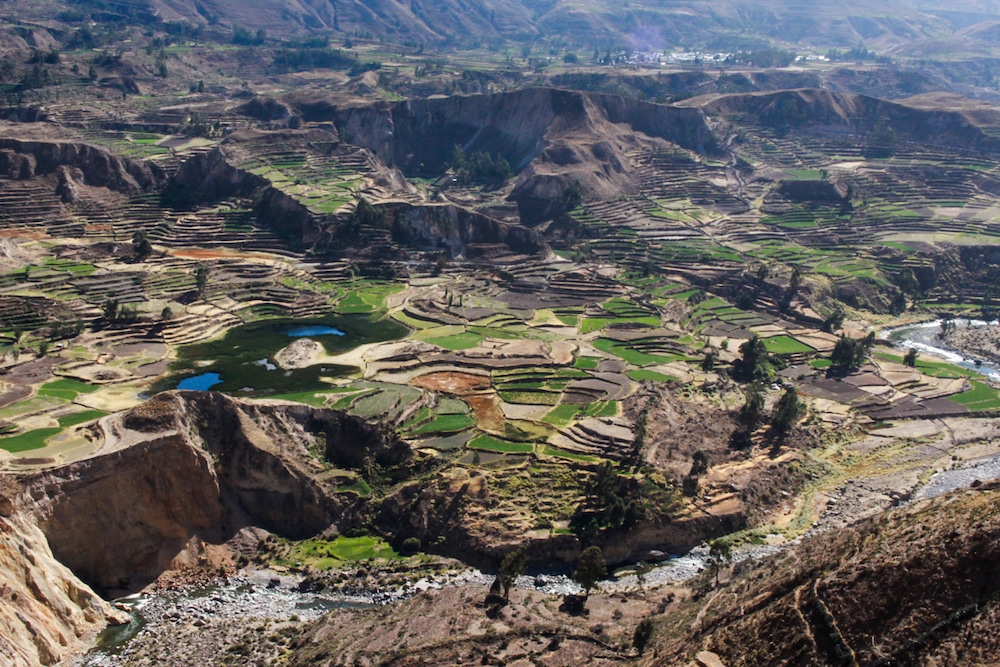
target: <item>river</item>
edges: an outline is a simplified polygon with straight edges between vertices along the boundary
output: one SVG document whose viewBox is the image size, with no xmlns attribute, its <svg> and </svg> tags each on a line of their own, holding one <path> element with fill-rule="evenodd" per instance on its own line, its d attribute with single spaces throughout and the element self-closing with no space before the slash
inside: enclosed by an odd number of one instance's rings
<svg viewBox="0 0 1000 667">
<path fill-rule="evenodd" d="M 938 338 L 943 320 L 938 320 L 884 330 L 879 334 L 882 339 L 891 341 L 899 347 L 915 349 L 919 352 L 931 354 L 963 368 L 979 373 L 991 379 L 1000 381 L 1000 367 L 984 359 L 979 359 L 964 351 L 948 346 Z M 954 319 L 956 327 L 970 326 L 975 327 L 985 326 L 992 323 L 981 320 L 969 319 Z"/>
<path fill-rule="evenodd" d="M 209 586 L 201 586 L 133 595 L 115 602 L 130 613 L 132 620 L 126 625 L 108 628 L 101 636 L 96 647 L 73 663 L 74 667 L 114 667 L 128 663 L 132 642 L 157 642 L 173 626 L 225 624 L 241 627 L 266 619 L 279 621 L 314 620 L 332 609 L 371 607 L 407 598 L 421 591 L 449 586 L 473 586 L 482 588 L 484 596 L 495 576 L 473 568 L 463 568 L 413 580 L 406 584 L 340 593 L 325 594 L 299 590 L 299 577 L 266 570 L 249 571 Z M 659 563 L 631 565 L 620 568 L 609 578 L 599 583 L 599 590 L 609 593 L 674 584 L 690 579 L 705 569 L 708 557 L 708 547 L 697 547 L 685 555 L 671 557 Z M 583 589 L 563 573 L 540 573 L 518 577 L 516 587 L 554 595 L 580 594 Z M 765 557 L 784 549 L 787 545 L 744 545 L 733 550 L 734 562 Z"/>
</svg>

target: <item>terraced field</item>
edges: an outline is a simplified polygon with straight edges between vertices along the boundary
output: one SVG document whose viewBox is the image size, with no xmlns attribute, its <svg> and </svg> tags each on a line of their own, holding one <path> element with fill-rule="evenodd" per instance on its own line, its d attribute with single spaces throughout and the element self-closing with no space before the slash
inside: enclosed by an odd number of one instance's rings
<svg viewBox="0 0 1000 667">
<path fill-rule="evenodd" d="M 230 129 L 208 140 L 165 131 L 169 128 L 101 129 L 74 121 L 74 138 L 155 167 L 166 183 L 188 179 L 218 193 L 188 202 L 164 185 L 114 191 L 103 204 L 87 190 L 71 201 L 57 193 L 58 178 L 0 179 L 0 230 L 12 246 L 10 267 L 0 274 L 1 446 L 5 468 L 44 466 L 89 455 L 106 442 L 104 416 L 140 403 L 148 393 L 209 377 L 214 388 L 251 400 L 287 401 L 342 410 L 393 429 L 437 470 L 478 471 L 501 499 L 491 520 L 522 530 L 570 531 L 571 507 L 591 473 L 610 461 L 625 484 L 668 486 L 685 512 L 729 512 L 758 490 L 744 490 L 740 456 L 761 472 L 776 451 L 782 466 L 816 466 L 817 488 L 831 480 L 837 465 L 775 444 L 763 425 L 749 434 L 749 452 L 730 447 L 734 418 L 746 397 L 731 375 L 745 343 L 759 337 L 764 357 L 761 388 L 766 414 L 786 389 L 794 386 L 807 405 L 794 426 L 803 443 L 861 437 L 878 422 L 994 415 L 1000 408 L 997 390 L 981 376 L 923 356 L 912 369 L 898 352 L 879 345 L 846 369 L 830 360 L 842 334 L 857 338 L 910 309 L 944 309 L 958 313 L 989 305 L 989 280 L 974 252 L 1000 240 L 1000 161 L 970 148 L 953 151 L 904 139 L 890 152 L 865 150 L 863 136 L 775 125 L 708 106 L 705 115 L 717 124 L 716 149 L 699 152 L 650 134 L 619 145 L 621 192 L 610 198 L 584 192 L 569 210 L 531 229 L 521 226 L 513 179 L 503 184 L 462 183 L 448 163 L 434 179 L 386 146 L 349 145 L 343 117 L 290 129 Z M 382 545 L 323 542 L 295 554 L 324 568 L 356 558 L 394 558 Z M 326 470 L 340 492 L 361 498 L 386 493 L 385 470 Z M 690 500 L 678 501 L 700 441 L 719 459 Z M 528 490 L 539 480 L 561 484 L 558 499 L 536 500 Z M 232 122 L 233 109 L 220 104 L 210 122 Z M 670 400 L 675 411 L 648 422 Z M 285 330 L 300 325 L 313 332 L 302 337 Z M 684 423 L 691 413 L 702 419 L 697 428 Z M 185 114 L 168 108 L 160 121 Z"/>
</svg>

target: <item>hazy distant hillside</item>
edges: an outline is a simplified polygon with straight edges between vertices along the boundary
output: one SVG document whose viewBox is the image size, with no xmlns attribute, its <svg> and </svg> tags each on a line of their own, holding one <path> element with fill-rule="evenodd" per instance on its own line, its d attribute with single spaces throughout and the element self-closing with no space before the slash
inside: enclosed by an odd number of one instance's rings
<svg viewBox="0 0 1000 667">
<path fill-rule="evenodd" d="M 873 1 L 849 0 L 835 4 L 798 1 L 714 2 L 695 0 L 615 2 L 611 0 L 508 0 L 146 0 L 155 14 L 164 21 L 184 19 L 196 22 L 214 22 L 266 29 L 272 34 L 330 31 L 414 43 L 455 44 L 517 42 L 528 43 L 542 37 L 565 43 L 597 49 L 628 47 L 653 50 L 686 47 L 726 51 L 769 44 L 851 48 L 862 41 L 871 48 L 891 50 L 908 44 L 957 40 L 973 51 L 994 47 L 995 22 L 1000 20 L 1000 2 L 964 0 L 946 5 L 918 0 Z M 115 10 L 136 5 L 103 0 L 80 0 L 72 5 Z M 25 11 L 39 11 L 35 3 Z"/>
</svg>

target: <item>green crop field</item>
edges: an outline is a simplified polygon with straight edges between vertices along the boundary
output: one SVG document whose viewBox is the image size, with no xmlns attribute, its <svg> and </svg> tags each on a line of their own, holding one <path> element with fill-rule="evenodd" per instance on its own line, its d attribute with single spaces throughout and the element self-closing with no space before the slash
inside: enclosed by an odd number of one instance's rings
<svg viewBox="0 0 1000 667">
<path fill-rule="evenodd" d="M 986 384 L 978 381 L 971 381 L 972 388 L 965 392 L 949 397 L 954 401 L 961 404 L 974 411 L 978 411 L 995 410 L 1000 409 L 1000 392 Z"/>
<path fill-rule="evenodd" d="M 562 394 L 556 392 L 540 391 L 525 391 L 511 390 L 509 391 L 498 391 L 498 393 L 503 400 L 509 403 L 513 403 L 533 405 L 557 405 Z"/>
<path fill-rule="evenodd" d="M 666 363 L 680 359 L 678 355 L 670 356 L 649 354 L 636 349 L 623 342 L 605 338 L 598 338 L 592 343 L 594 347 L 602 351 L 613 354 L 636 366 L 642 366 Z"/>
<path fill-rule="evenodd" d="M 918 371 L 932 377 L 945 378 L 958 378 L 962 377 L 971 378 L 976 378 L 980 375 L 974 371 L 970 370 L 945 362 L 927 361 L 918 357 L 915 368 Z M 900 364 L 904 363 L 902 355 L 897 355 L 885 352 L 877 352 L 876 358 Z"/>
<path fill-rule="evenodd" d="M 38 397 L 54 397 L 72 401 L 76 399 L 78 395 L 95 392 L 99 387 L 82 382 L 74 379 L 63 378 L 46 383 L 38 389 Z"/>
<path fill-rule="evenodd" d="M 478 346 L 484 339 L 482 335 L 474 332 L 466 331 L 467 332 L 442 337 L 425 339 L 430 343 L 449 350 L 456 351 L 467 349 Z"/>
<path fill-rule="evenodd" d="M 299 562 L 306 563 L 317 570 L 329 570 L 351 563 L 376 559 L 391 560 L 401 560 L 402 558 L 390 545 L 380 538 L 368 536 L 354 537 L 339 536 L 334 540 L 325 540 L 318 538 L 309 539 L 294 544 L 285 565 L 294 565 Z"/>
<path fill-rule="evenodd" d="M 542 421 L 553 425 L 560 428 L 568 425 L 585 406 L 575 404 L 563 404 L 557 406 L 543 417 Z"/>
<path fill-rule="evenodd" d="M 17 435 L 0 438 L 0 448 L 12 453 L 17 453 L 41 448 L 45 446 L 48 438 L 61 432 L 62 428 L 47 428 L 43 429 L 36 429 Z"/>
<path fill-rule="evenodd" d="M 61 417 L 57 420 L 61 428 L 67 428 L 91 421 L 107 415 L 108 413 L 97 410 L 86 410 L 81 412 L 75 413 Z"/>
<path fill-rule="evenodd" d="M 420 425 L 413 429 L 411 433 L 416 435 L 423 434 L 450 433 L 461 431 L 473 425 L 475 421 L 467 414 L 443 414 L 430 421 Z"/>
<path fill-rule="evenodd" d="M 676 378 L 669 375 L 646 369 L 638 369 L 627 372 L 628 377 L 636 381 L 646 381 L 665 382 L 678 380 Z"/>
<path fill-rule="evenodd" d="M 780 355 L 791 354 L 816 352 L 813 348 L 808 346 L 789 336 L 782 335 L 769 338 L 763 340 L 764 345 L 769 352 Z"/>
<path fill-rule="evenodd" d="M 518 443 L 501 440 L 487 435 L 479 435 L 468 443 L 467 448 L 504 453 L 529 453 L 533 451 L 534 445 L 527 443 Z"/>
<path fill-rule="evenodd" d="M 558 457 L 582 462 L 595 463 L 600 462 L 599 458 L 565 450 L 550 445 L 546 445 L 541 448 L 540 453 L 547 456 Z"/>
</svg>

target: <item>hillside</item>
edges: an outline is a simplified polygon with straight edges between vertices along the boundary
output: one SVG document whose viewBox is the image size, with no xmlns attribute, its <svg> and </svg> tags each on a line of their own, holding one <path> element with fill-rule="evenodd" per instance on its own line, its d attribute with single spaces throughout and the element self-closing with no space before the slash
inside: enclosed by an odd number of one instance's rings
<svg viewBox="0 0 1000 667">
<path fill-rule="evenodd" d="M 946 10 L 910 0 L 876 4 L 859 0 L 831 5 L 776 2 L 772 0 L 726 4 L 690 0 L 665 4 L 645 0 L 624 5 L 606 0 L 589 0 L 584 3 L 554 0 L 544 2 L 477 0 L 468 3 L 385 0 L 375 2 L 356 0 L 254 0 L 236 3 L 231 0 L 153 0 L 133 5 L 95 2 L 69 3 L 53 1 L 16 7 L 25 19 L 51 25 L 53 18 L 91 9 L 104 19 L 113 20 L 127 17 L 147 22 L 180 21 L 266 30 L 273 35 L 299 35 L 326 31 L 402 44 L 433 44 L 464 47 L 486 43 L 526 44 L 528 40 L 562 40 L 585 48 L 628 47 L 648 51 L 686 47 L 717 51 L 759 48 L 770 44 L 849 49 L 861 42 L 881 50 L 907 50 L 915 55 L 922 49 L 959 49 L 967 53 L 989 54 L 993 51 L 992 24 L 1000 15 L 995 5 L 969 1 L 950 5 Z"/>
<path fill-rule="evenodd" d="M 590 664 L 685 665 L 700 651 L 712 651 L 725 666 L 802 665 L 952 665 L 993 664 L 1000 656 L 997 598 L 1000 587 L 997 538 L 1000 533 L 1000 488 L 994 485 L 898 509 L 845 530 L 814 536 L 772 558 L 736 567 L 735 575 L 716 589 L 707 576 L 692 588 L 594 594 L 588 602 L 589 616 L 575 617 L 557 609 L 560 599 L 538 591 L 516 591 L 511 604 L 492 618 L 482 608 L 485 589 L 434 590 L 387 609 L 359 612 L 339 611 L 313 625 L 298 641 L 290 661 L 294 665 L 348 665 L 362 653 L 376 665 L 457 664 L 461 662 L 556 665 L 583 660 Z M 632 629 L 645 617 L 654 621 L 654 639 L 642 658 L 630 649 Z M 390 643 L 372 639 L 392 636 Z"/>
<path fill-rule="evenodd" d="M 8 0 L 0 23 L 0 662 L 23 666 L 491 664 L 531 665 L 962 665 L 997 663 L 1000 515 L 1000 123 L 1000 7 L 995 0 L 843 2 L 662 0 Z M 585 601 L 571 574 L 599 549 L 608 570 Z M 645 653 L 632 645 L 636 629 L 652 631 Z M 730 546 L 738 564 L 714 568 Z"/>
<path fill-rule="evenodd" d="M 1000 658 L 998 593 L 1000 589 L 1000 570 L 997 565 L 1000 487 L 994 484 L 907 507 L 863 522 L 847 530 L 812 538 L 776 558 L 743 568 L 721 589 L 707 593 L 702 603 L 664 617 L 664 633 L 677 633 L 660 648 L 670 654 L 652 663 L 671 666 L 700 646 L 718 654 L 726 665 L 934 664 L 943 665 L 993 664 Z"/>
</svg>

